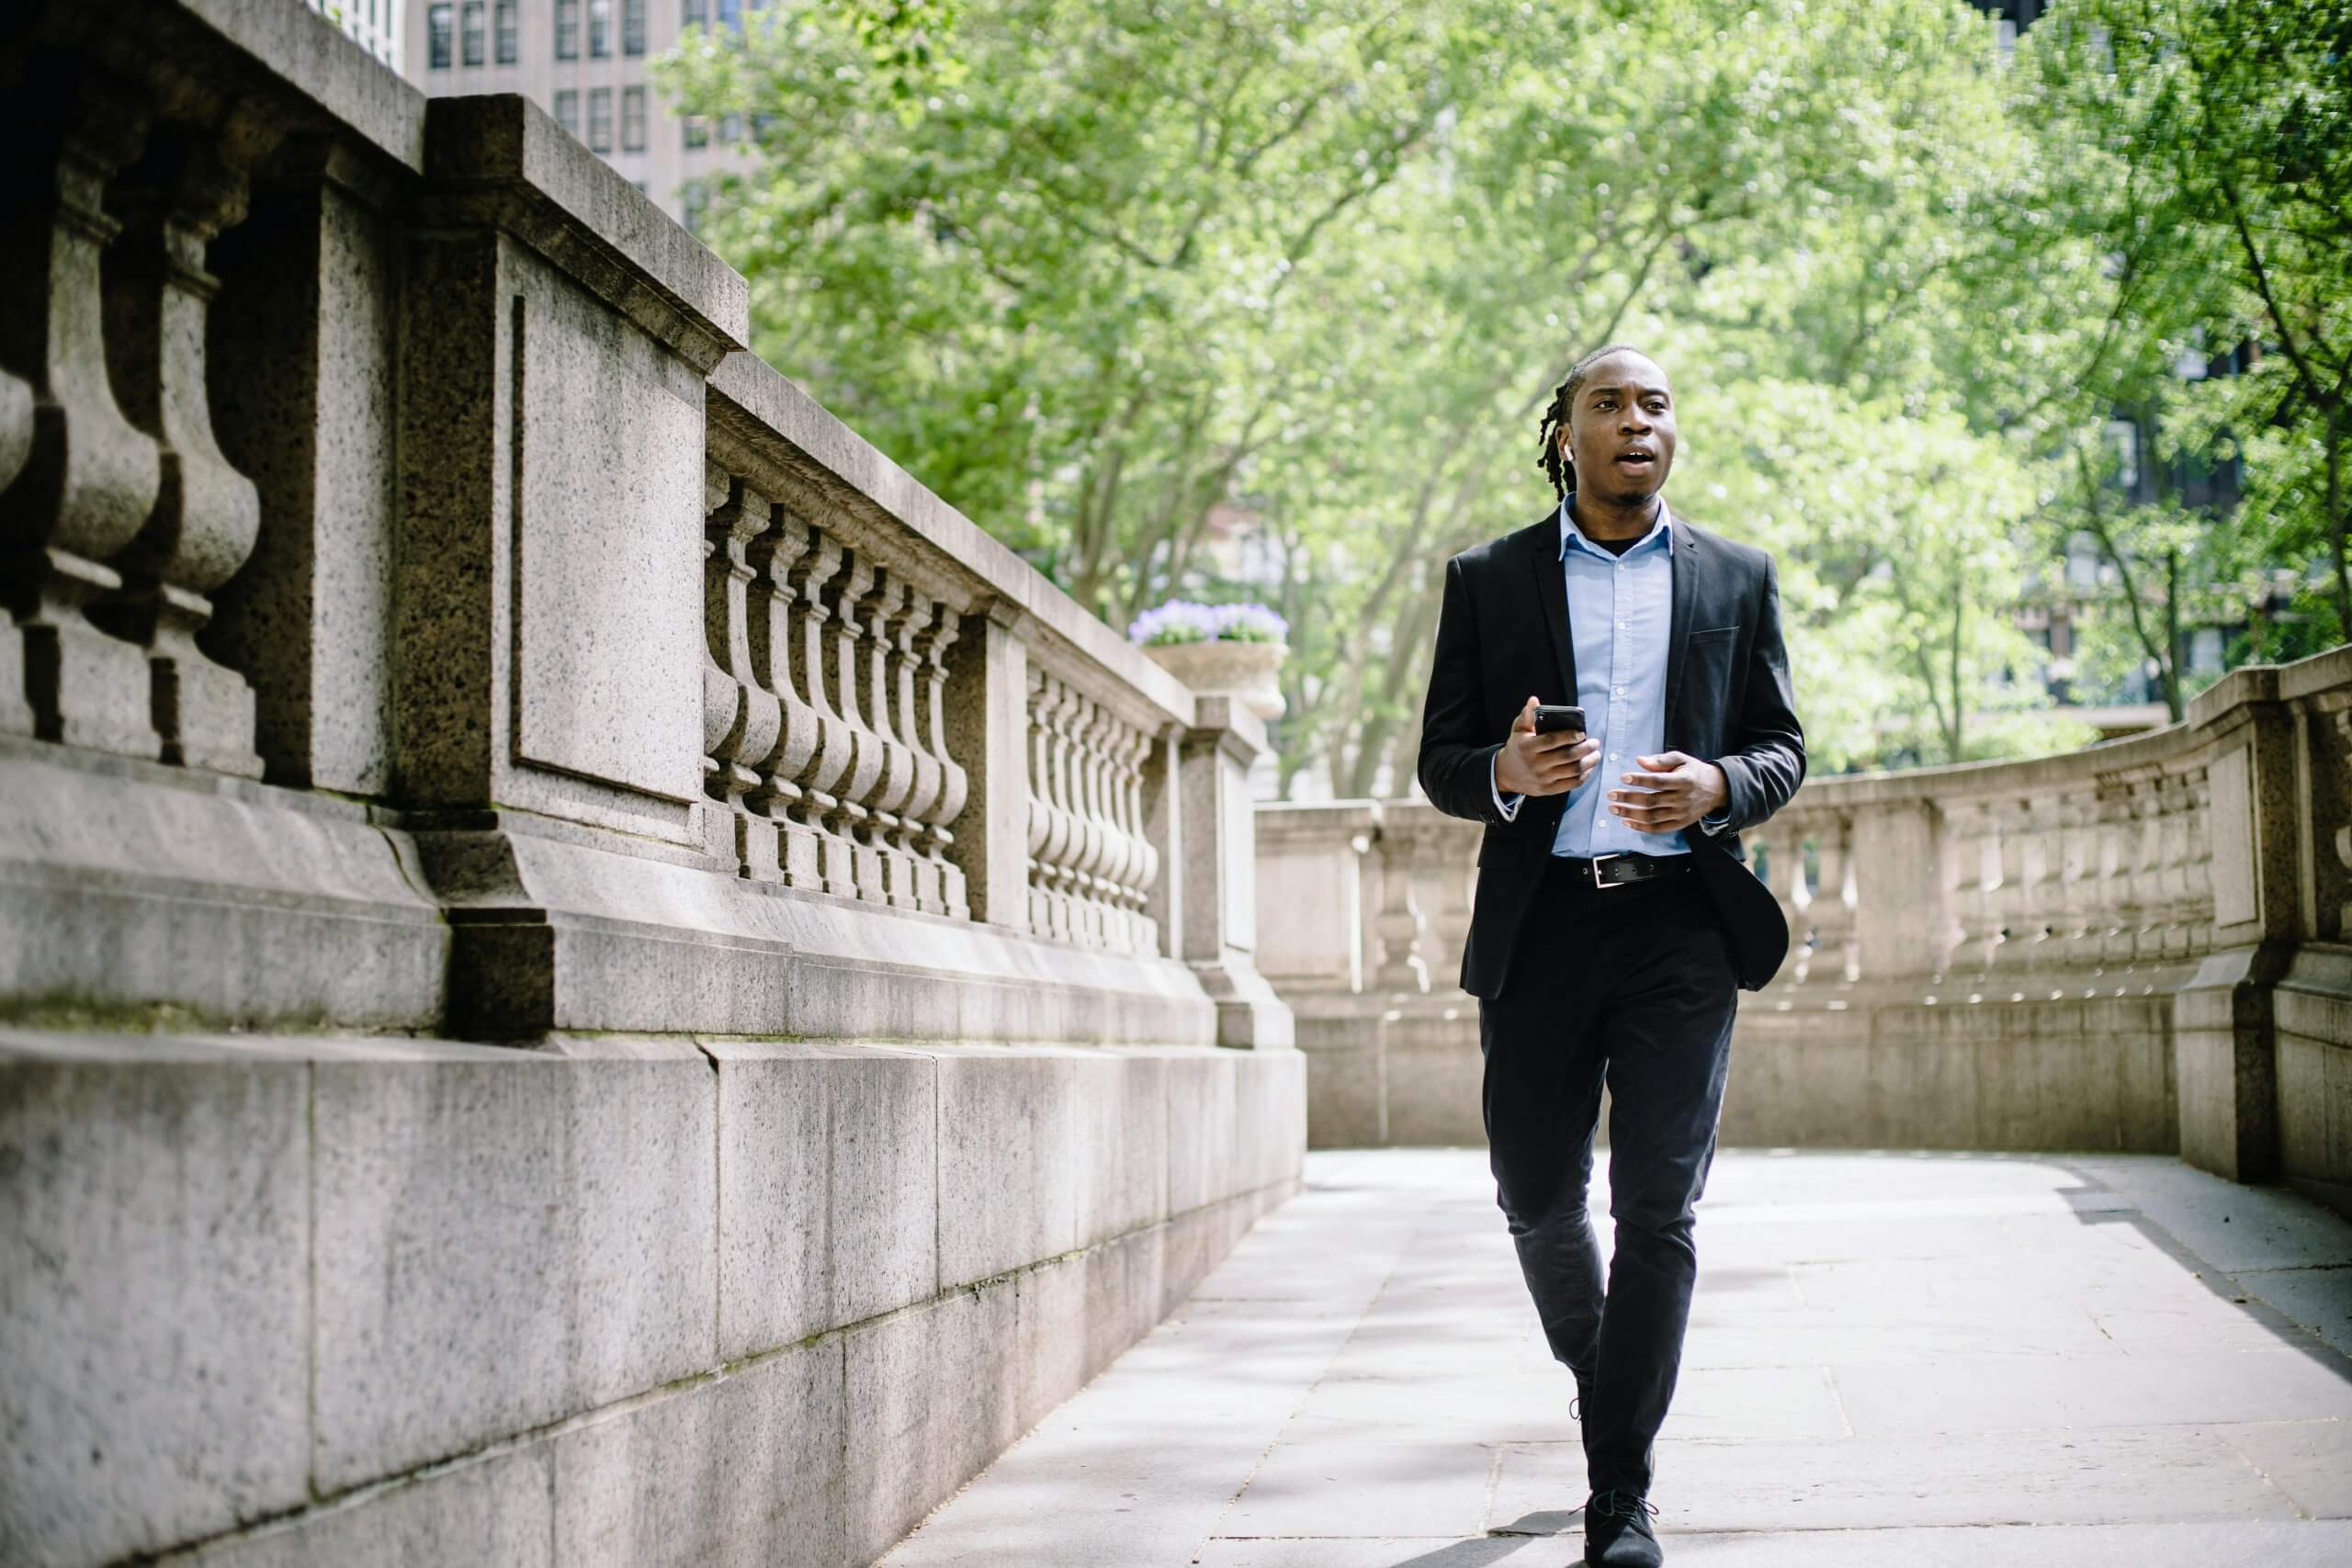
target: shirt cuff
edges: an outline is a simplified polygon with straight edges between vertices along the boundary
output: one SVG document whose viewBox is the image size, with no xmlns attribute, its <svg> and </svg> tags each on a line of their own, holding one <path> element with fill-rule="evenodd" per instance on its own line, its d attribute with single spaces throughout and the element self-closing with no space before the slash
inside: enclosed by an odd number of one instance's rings
<svg viewBox="0 0 2352 1568">
<path fill-rule="evenodd" d="M 1505 823 L 1515 822 L 1516 813 L 1523 804 L 1524 796 L 1515 793 L 1506 801 L 1496 782 L 1496 767 L 1498 753 L 1490 754 L 1490 792 L 1496 807 Z"/>
<path fill-rule="evenodd" d="M 1697 824 L 1707 835 L 1713 836 L 1723 831 L 1730 823 L 1728 806 L 1703 816 Z"/>
</svg>

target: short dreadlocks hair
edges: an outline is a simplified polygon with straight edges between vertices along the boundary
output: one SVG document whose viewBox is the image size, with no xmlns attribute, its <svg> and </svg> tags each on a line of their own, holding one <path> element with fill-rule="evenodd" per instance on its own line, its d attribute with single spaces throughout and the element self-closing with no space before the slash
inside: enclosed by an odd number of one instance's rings
<svg viewBox="0 0 2352 1568">
<path fill-rule="evenodd" d="M 1572 366 L 1541 420 L 1539 436 L 1541 446 L 1540 464 L 1559 497 L 1566 498 L 1573 474 L 1572 465 L 1559 446 L 1557 434 L 1566 430 L 1575 396 L 1594 365 L 1609 356 L 1620 353 L 1644 354 L 1631 344 L 1616 344 L 1599 348 L 1584 355 Z"/>
</svg>

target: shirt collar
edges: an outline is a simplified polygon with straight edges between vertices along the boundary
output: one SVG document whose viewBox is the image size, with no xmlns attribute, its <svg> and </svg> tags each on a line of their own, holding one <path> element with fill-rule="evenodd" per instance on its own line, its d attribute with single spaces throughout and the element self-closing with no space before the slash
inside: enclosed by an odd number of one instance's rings
<svg viewBox="0 0 2352 1568">
<path fill-rule="evenodd" d="M 1571 547 L 1580 548 L 1596 557 L 1613 560 L 1620 558 L 1590 541 L 1573 519 L 1568 498 L 1564 496 L 1559 505 L 1558 515 L 1561 535 L 1560 556 L 1563 559 Z M 1671 513 L 1661 496 L 1657 517 L 1651 529 L 1624 551 L 1627 556 L 1652 547 L 1654 540 L 1662 547 L 1671 549 Z"/>
</svg>

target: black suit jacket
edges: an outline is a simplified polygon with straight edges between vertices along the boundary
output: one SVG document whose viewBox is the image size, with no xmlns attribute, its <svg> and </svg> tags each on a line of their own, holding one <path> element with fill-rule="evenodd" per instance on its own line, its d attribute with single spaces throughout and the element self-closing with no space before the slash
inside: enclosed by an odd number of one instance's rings
<svg viewBox="0 0 2352 1568">
<path fill-rule="evenodd" d="M 1424 793 L 1442 811 L 1487 823 L 1461 985 L 1475 996 L 1497 997 L 1569 795 L 1529 797 L 1508 823 L 1497 808 L 1489 783 L 1493 759 L 1529 694 L 1546 703 L 1576 703 L 1577 694 L 1556 506 L 1526 528 L 1457 555 L 1447 562 L 1434 658 L 1424 709 L 1418 772 Z M 1729 784 L 1728 823 L 1712 837 L 1695 825 L 1685 831 L 1695 864 L 1730 934 L 1740 987 L 1760 990 L 1785 959 L 1790 933 L 1777 900 L 1746 865 L 1737 832 L 1767 818 L 1793 795 L 1804 773 L 1804 737 L 1793 707 L 1771 558 L 1673 513 L 1672 594 L 1666 681 L 1665 746 L 1721 765 Z M 1598 774 L 1586 787 L 1611 787 Z"/>
</svg>

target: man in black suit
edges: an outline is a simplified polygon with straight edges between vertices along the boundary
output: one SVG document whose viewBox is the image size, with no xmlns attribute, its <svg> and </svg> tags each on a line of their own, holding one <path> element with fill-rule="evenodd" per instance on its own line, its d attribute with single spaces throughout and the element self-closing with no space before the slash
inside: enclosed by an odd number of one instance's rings
<svg viewBox="0 0 2352 1568">
<path fill-rule="evenodd" d="M 1553 1353 L 1575 1375 L 1591 1492 L 1585 1507 L 1586 1561 L 1611 1568 L 1644 1568 L 1663 1562 L 1651 1522 L 1652 1442 L 1670 1404 L 1695 1276 L 1694 1213 L 1713 1151 L 1738 989 L 1764 986 L 1785 956 L 1789 934 L 1776 900 L 1744 864 L 1737 834 L 1785 804 L 1804 774 L 1770 558 L 1670 513 L 1661 495 L 1676 453 L 1675 403 L 1664 370 L 1637 350 L 1611 346 L 1573 367 L 1540 426 L 1544 464 L 1560 502 L 1531 525 L 1449 559 L 1417 770 L 1426 795 L 1443 811 L 1487 823 L 1461 985 L 1480 998 L 1484 1111 L 1498 1198 Z M 1586 1198 L 1603 1085 L 1611 1090 L 1611 1204 L 1616 1243 L 1605 1289 Z M 1582 705 L 1585 730 L 1537 733 L 1538 702 Z"/>
</svg>

